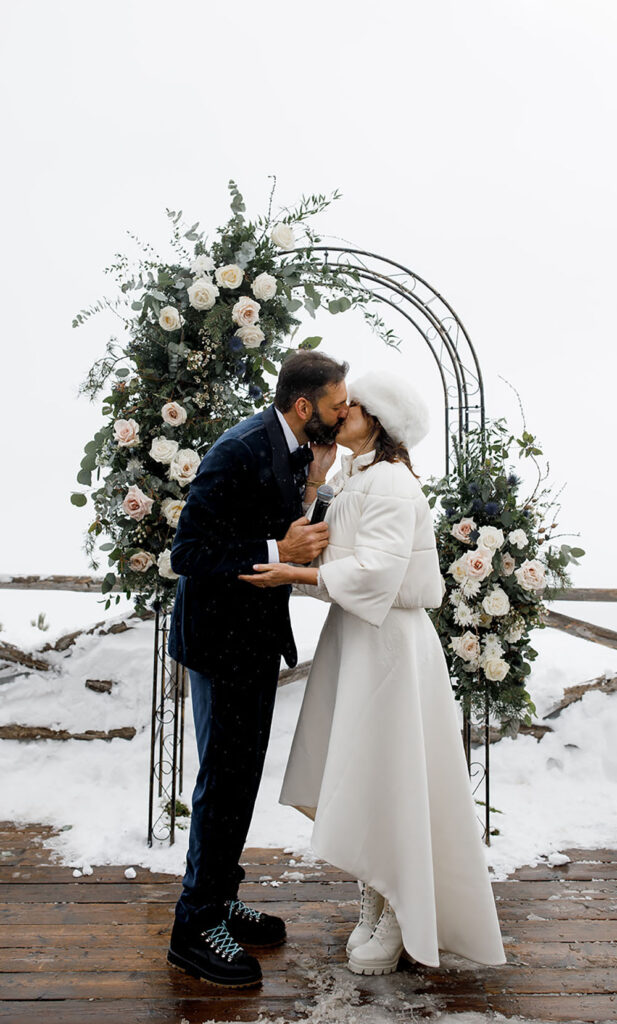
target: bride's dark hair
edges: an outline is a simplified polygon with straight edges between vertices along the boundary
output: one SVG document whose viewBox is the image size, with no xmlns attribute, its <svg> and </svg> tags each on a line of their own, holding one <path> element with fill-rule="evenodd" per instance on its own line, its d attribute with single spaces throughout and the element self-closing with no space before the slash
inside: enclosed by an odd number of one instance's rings
<svg viewBox="0 0 617 1024">
<path fill-rule="evenodd" d="M 403 443 L 395 441 L 382 425 L 378 418 L 368 413 L 364 406 L 359 403 L 364 416 L 373 426 L 377 431 L 374 444 L 375 450 L 375 457 L 370 465 L 374 465 L 382 461 L 391 462 L 402 462 L 418 480 L 419 478 L 412 466 L 408 450 Z M 359 472 L 369 468 L 368 464 L 359 468 Z"/>
</svg>

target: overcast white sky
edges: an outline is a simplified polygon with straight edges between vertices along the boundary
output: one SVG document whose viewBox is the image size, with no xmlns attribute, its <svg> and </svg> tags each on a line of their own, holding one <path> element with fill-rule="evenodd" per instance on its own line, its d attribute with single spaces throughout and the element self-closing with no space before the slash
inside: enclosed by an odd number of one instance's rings
<svg viewBox="0 0 617 1024">
<path fill-rule="evenodd" d="M 611 0 L 398 0 L 377 5 L 360 0 L 207 4 L 192 0 L 113 0 L 104 5 L 37 1 L 10 5 L 3 28 L 1 69 L 4 99 L 2 323 L 4 428 L 0 433 L 3 484 L 0 572 L 83 572 L 82 536 L 89 514 L 68 504 L 83 446 L 100 424 L 100 409 L 77 397 L 77 387 L 115 326 L 104 318 L 72 331 L 71 315 L 111 288 L 101 269 L 127 244 L 127 228 L 160 245 L 168 235 L 164 207 L 180 208 L 211 231 L 227 219 L 227 179 L 235 177 L 253 214 L 264 211 L 272 173 L 278 175 L 280 203 L 292 202 L 304 192 L 342 190 L 343 198 L 318 222 L 322 231 L 404 262 L 434 284 L 450 300 L 471 334 L 484 370 L 489 414 L 517 417 L 516 404 L 500 374 L 521 392 L 529 427 L 541 437 L 556 483 L 567 482 L 560 525 L 578 532 L 589 555 L 574 576 L 579 585 L 616 587 L 614 449 L 615 370 L 615 162 L 617 9 Z M 398 369 L 427 391 L 434 409 L 435 434 L 418 449 L 416 462 L 423 475 L 441 472 L 440 397 L 436 373 L 416 337 L 407 335 L 403 354 L 387 351 L 370 337 L 360 318 L 345 316 L 320 320 L 329 351 L 352 362 L 351 377 L 378 363 Z"/>
</svg>

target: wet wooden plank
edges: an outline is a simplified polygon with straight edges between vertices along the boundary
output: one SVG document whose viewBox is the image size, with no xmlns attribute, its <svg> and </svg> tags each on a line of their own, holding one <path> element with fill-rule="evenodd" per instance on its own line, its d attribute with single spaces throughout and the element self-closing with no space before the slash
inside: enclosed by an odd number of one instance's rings
<svg viewBox="0 0 617 1024">
<path fill-rule="evenodd" d="M 131 904 L 147 903 L 176 904 L 181 892 L 181 886 L 177 883 L 144 884 L 133 881 L 129 884 L 119 883 L 108 883 L 98 886 L 80 884 L 81 880 L 74 880 L 70 882 L 50 884 L 34 882 L 21 884 L 0 883 L 0 909 L 14 904 L 26 906 L 32 904 L 82 903 Z M 291 899 L 297 900 L 318 901 L 324 898 L 346 900 L 360 898 L 356 882 L 343 883 L 311 880 L 300 883 L 293 881 L 282 881 L 279 886 L 262 885 L 258 883 L 242 883 L 242 898 L 249 902 L 278 902 Z"/>
<path fill-rule="evenodd" d="M 0 1019 L 8 1024 L 40 1024 L 43 1013 L 45 1024 L 179 1024 L 183 1019 L 190 1024 L 202 1024 L 216 1016 L 216 1022 L 254 1022 L 260 1013 L 276 1018 L 283 1014 L 290 1023 L 307 1017 L 302 1007 L 308 1008 L 311 1001 L 308 995 L 297 997 L 291 1005 L 286 999 L 277 999 L 266 995 L 259 988 L 217 998 L 207 996 L 188 998 L 175 995 L 166 999 L 123 999 L 120 1005 L 117 1001 L 92 1000 L 72 1000 L 42 1003 L 38 1001 L 14 1001 L 0 1002 Z"/>
<path fill-rule="evenodd" d="M 582 862 L 571 862 L 563 865 L 552 867 L 548 865 L 540 865 L 518 868 L 513 873 L 514 878 L 527 881 L 565 878 L 582 881 L 586 880 L 591 881 L 595 879 L 617 879 L 617 862 L 588 863 Z"/>
<path fill-rule="evenodd" d="M 563 1024 L 568 1021 L 600 1022 L 617 1020 L 617 997 L 613 995 L 584 995 L 573 997 L 562 995 L 527 995 L 504 993 L 490 995 L 489 1004 L 491 1010 L 512 1016 L 517 1015 L 533 1020 L 554 1021 Z"/>
</svg>

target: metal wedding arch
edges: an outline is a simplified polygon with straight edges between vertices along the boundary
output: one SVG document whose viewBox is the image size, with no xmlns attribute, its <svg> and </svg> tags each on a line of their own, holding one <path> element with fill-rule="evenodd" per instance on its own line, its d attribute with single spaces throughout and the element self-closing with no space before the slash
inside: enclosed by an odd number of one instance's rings
<svg viewBox="0 0 617 1024">
<path fill-rule="evenodd" d="M 378 301 L 396 312 L 423 341 L 433 357 L 442 386 L 445 430 L 444 473 L 448 476 L 455 464 L 454 439 L 464 445 L 466 433 L 473 427 L 485 428 L 485 409 L 483 380 L 477 355 L 464 325 L 447 300 L 424 279 L 401 263 L 368 251 L 349 247 L 325 245 L 282 251 L 281 256 L 307 253 L 318 257 L 334 276 L 366 292 L 367 299 Z M 155 839 L 175 841 L 177 795 L 182 792 L 183 776 L 184 703 L 187 688 L 184 669 L 166 656 L 167 617 L 155 609 L 155 626 L 148 843 Z M 484 763 L 472 761 L 471 720 L 464 715 L 463 739 L 474 795 L 484 781 L 484 841 L 490 846 L 489 757 L 489 717 L 487 703 L 483 723 Z M 164 800 L 155 809 L 155 796 Z"/>
</svg>

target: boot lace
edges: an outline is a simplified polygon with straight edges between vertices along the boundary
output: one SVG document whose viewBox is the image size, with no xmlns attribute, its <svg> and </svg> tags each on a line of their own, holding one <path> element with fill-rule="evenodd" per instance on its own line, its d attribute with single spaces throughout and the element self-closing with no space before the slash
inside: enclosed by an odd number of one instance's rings
<svg viewBox="0 0 617 1024">
<path fill-rule="evenodd" d="M 232 914 L 237 913 L 244 917 L 248 917 L 249 919 L 258 920 L 262 917 L 262 913 L 250 907 L 241 900 L 231 900 L 229 903 L 229 918 Z"/>
<path fill-rule="evenodd" d="M 396 920 L 394 913 L 389 903 L 386 903 L 373 932 L 373 937 L 381 939 L 391 929 L 392 925 Z"/>
<path fill-rule="evenodd" d="M 376 890 L 364 883 L 362 883 L 361 889 L 360 920 L 367 920 L 375 916 L 380 895 Z"/>
<path fill-rule="evenodd" d="M 213 928 L 205 930 L 202 935 L 214 951 L 230 961 L 236 956 L 236 954 L 243 951 L 241 946 L 236 942 L 228 931 L 226 923 L 223 922 Z"/>
</svg>

